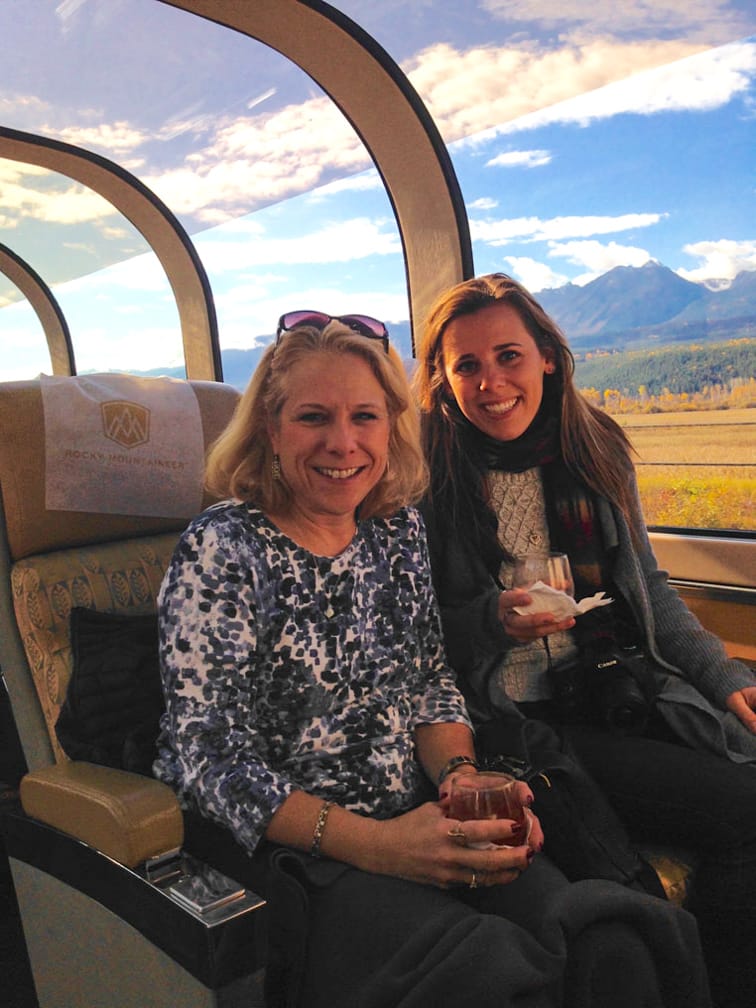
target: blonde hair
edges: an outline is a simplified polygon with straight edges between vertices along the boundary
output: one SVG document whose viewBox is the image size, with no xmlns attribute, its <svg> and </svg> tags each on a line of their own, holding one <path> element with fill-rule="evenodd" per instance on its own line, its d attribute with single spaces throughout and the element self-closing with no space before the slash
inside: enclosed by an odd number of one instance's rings
<svg viewBox="0 0 756 1008">
<path fill-rule="evenodd" d="M 360 517 L 389 516 L 401 507 L 417 502 L 426 490 L 428 474 L 420 442 L 419 419 L 401 358 L 392 347 L 386 352 L 381 341 L 370 339 L 333 320 L 322 331 L 310 326 L 302 326 L 285 333 L 279 344 L 267 348 L 227 427 L 209 451 L 206 468 L 206 486 L 219 497 L 235 497 L 254 503 L 264 511 L 286 513 L 293 503 L 290 489 L 283 480 L 273 478 L 273 452 L 268 429 L 276 424 L 287 397 L 287 377 L 292 367 L 307 355 L 316 353 L 351 354 L 366 361 L 385 394 L 390 424 L 388 464 L 382 477 L 360 505 Z"/>
</svg>

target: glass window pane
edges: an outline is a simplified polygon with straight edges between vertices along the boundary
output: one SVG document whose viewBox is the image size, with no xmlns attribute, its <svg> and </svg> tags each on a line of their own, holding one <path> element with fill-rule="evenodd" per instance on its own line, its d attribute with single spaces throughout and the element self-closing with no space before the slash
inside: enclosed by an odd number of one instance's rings
<svg viewBox="0 0 756 1008">
<path fill-rule="evenodd" d="M 338 0 L 336 6 L 377 40 L 408 75 L 448 146 L 469 214 L 476 273 L 505 269 L 529 286 L 562 324 L 577 355 L 580 386 L 614 410 L 611 397 L 689 395 L 689 406 L 720 388 L 730 397 L 727 419 L 745 417 L 727 439 L 740 452 L 718 472 L 722 496 L 735 500 L 742 477 L 745 517 L 700 503 L 705 469 L 675 455 L 686 451 L 676 412 L 649 415 L 642 423 L 666 423 L 672 455 L 640 461 L 640 482 L 678 479 L 655 463 L 686 463 L 688 505 L 664 512 L 644 489 L 650 520 L 753 525 L 752 394 L 753 367 L 743 355 L 681 390 L 660 381 L 660 349 L 754 340 L 756 309 L 748 280 L 756 275 L 753 105 L 756 98 L 756 9 L 734 0 L 708 7 L 638 5 L 552 6 L 462 0 L 455 4 L 368 4 L 361 0 Z M 86 148 L 123 166 L 164 200 L 195 241 L 215 294 L 226 376 L 243 385 L 282 310 L 303 305 L 382 316 L 409 358 L 407 293 L 401 247 L 390 203 L 355 131 L 311 79 L 280 54 L 236 32 L 155 0 L 115 4 L 106 0 L 0 4 L 0 34 L 6 43 L 0 74 L 0 123 Z M 174 369 L 183 360 L 173 293 L 138 232 L 69 180 L 0 160 L 1 224 L 55 292 L 69 319 L 79 368 Z M 21 353 L 13 305 L 1 310 L 1 377 Z M 641 380 L 621 378 L 630 352 L 643 352 L 647 361 Z M 664 271 L 664 287 L 643 285 L 656 265 Z M 613 366 L 594 379 L 590 370 L 599 355 Z M 716 409 L 707 411 L 700 436 L 708 437 Z M 633 279 L 632 290 L 609 293 L 619 280 Z M 650 434 L 633 430 L 643 452 Z M 0 282 L 0 303 L 15 296 Z"/>
<path fill-rule="evenodd" d="M 25 380 L 37 377 L 40 373 L 51 374 L 50 356 L 44 332 L 39 318 L 29 302 L 17 291 L 17 300 L 0 308 L 0 359 L 2 363 L 0 370 L 0 380 L 5 381 Z"/>
</svg>

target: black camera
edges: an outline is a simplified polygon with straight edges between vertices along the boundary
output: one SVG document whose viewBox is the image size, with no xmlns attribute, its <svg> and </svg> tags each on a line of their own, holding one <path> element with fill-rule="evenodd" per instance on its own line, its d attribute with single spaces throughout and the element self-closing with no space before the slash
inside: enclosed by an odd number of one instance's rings
<svg viewBox="0 0 756 1008">
<path fill-rule="evenodd" d="M 646 664 L 645 657 L 640 649 L 633 648 L 622 651 L 618 650 L 596 659 L 591 673 L 592 687 L 596 713 L 604 723 L 627 732 L 639 732 L 645 727 L 653 706 L 652 673 Z"/>
<path fill-rule="evenodd" d="M 563 720 L 569 722 L 588 722 L 610 727 L 626 733 L 639 733 L 645 726 L 652 710 L 655 692 L 653 671 L 649 667 L 641 648 L 634 647 L 625 649 L 614 646 L 550 670 L 553 697 Z"/>
</svg>

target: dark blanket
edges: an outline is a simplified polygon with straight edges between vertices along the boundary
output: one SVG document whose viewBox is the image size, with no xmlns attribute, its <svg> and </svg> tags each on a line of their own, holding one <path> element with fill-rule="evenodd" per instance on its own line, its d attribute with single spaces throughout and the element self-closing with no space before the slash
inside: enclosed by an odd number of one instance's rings
<svg viewBox="0 0 756 1008">
<path fill-rule="evenodd" d="M 283 849 L 274 858 L 274 878 L 271 890 L 271 941 L 268 996 L 271 1008 L 539 1008 L 706 1008 L 711 1005 L 695 922 L 689 914 L 668 903 L 598 879 L 569 883 L 542 857 L 515 884 L 489 889 L 443 891 L 392 878 L 367 874 L 334 862 L 316 861 Z"/>
</svg>

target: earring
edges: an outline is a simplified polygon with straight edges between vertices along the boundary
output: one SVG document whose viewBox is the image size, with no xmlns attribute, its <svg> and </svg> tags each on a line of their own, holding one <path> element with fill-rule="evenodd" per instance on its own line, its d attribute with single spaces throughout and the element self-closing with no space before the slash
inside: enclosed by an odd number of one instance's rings
<svg viewBox="0 0 756 1008">
<path fill-rule="evenodd" d="M 555 365 L 552 363 L 547 363 L 545 367 L 545 373 L 548 374 L 553 374 L 555 371 Z"/>
<path fill-rule="evenodd" d="M 271 473 L 273 481 L 279 481 L 281 478 L 281 471 L 280 458 L 278 454 L 274 454 L 273 457 L 271 469 Z"/>
</svg>

